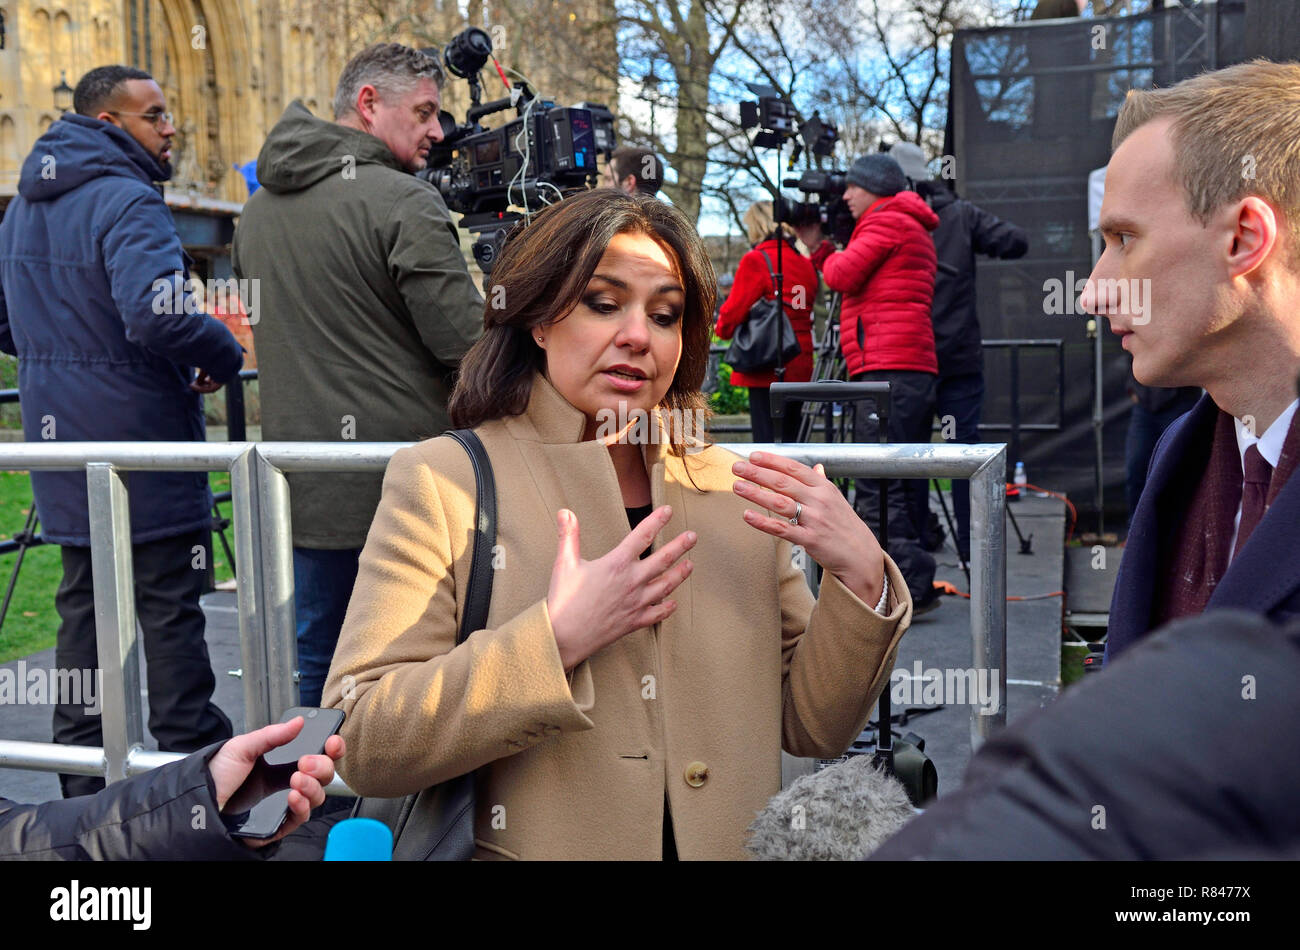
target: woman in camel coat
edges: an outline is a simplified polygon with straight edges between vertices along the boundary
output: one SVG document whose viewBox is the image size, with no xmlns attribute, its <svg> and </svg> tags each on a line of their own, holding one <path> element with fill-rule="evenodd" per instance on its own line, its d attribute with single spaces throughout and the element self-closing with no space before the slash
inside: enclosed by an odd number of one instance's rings
<svg viewBox="0 0 1300 950">
<path fill-rule="evenodd" d="M 541 215 L 507 246 L 492 276 L 506 306 L 486 309 L 487 332 L 465 360 L 450 410 L 457 425 L 473 425 L 491 458 L 496 480 L 499 524 L 488 626 L 454 647 L 471 555 L 476 484 L 467 454 L 451 438 L 432 439 L 393 455 L 323 699 L 346 711 L 347 754 L 339 771 L 358 794 L 399 797 L 472 770 L 476 773 L 476 857 L 511 859 L 741 859 L 746 826 L 780 787 L 780 750 L 801 756 L 837 757 L 860 733 L 888 676 L 911 610 L 905 583 L 864 525 L 821 471 L 774 455 L 747 462 L 698 438 L 699 383 L 706 363 L 714 278 L 701 243 L 684 216 L 654 199 L 603 190 L 564 200 Z M 827 568 L 817 600 L 806 587 L 798 544 Z"/>
</svg>

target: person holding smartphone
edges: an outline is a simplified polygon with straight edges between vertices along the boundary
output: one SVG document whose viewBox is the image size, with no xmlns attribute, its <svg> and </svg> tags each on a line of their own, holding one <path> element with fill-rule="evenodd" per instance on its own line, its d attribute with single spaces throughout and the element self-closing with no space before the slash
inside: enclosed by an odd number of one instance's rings
<svg viewBox="0 0 1300 950">
<path fill-rule="evenodd" d="M 324 788 L 334 780 L 334 763 L 345 754 L 344 738 L 333 734 L 324 742 L 324 754 L 302 755 L 289 779 L 286 817 L 276 833 L 264 839 L 234 838 L 222 817 L 263 756 L 298 739 L 306 721 L 299 715 L 288 722 L 269 725 L 254 732 L 242 734 L 141 775 L 112 784 L 96 794 L 28 806 L 0 798 L 0 860 L 237 860 L 270 858 L 280 840 L 306 822 L 312 809 L 324 803 Z"/>
</svg>

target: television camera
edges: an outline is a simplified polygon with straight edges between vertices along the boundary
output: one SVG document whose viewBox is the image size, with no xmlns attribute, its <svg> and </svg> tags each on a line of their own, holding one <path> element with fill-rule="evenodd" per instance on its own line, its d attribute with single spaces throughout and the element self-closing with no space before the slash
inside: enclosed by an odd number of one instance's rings
<svg viewBox="0 0 1300 950">
<path fill-rule="evenodd" d="M 468 81 L 472 104 L 463 123 L 457 124 L 450 112 L 440 112 L 444 139 L 430 150 L 427 167 L 419 174 L 438 188 L 450 208 L 465 215 L 460 225 L 476 236 L 472 252 L 483 273 L 489 273 L 511 227 L 542 207 L 599 184 L 597 156 L 603 153 L 607 162 L 615 147 L 613 115 L 605 105 L 584 102 L 569 108 L 537 97 L 525 80 L 511 85 L 493 55 L 488 32 L 473 26 L 454 36 L 441 53 L 450 73 Z M 480 74 L 490 57 L 511 95 L 483 103 Z M 479 122 L 486 116 L 513 108 L 517 116 L 496 129 L 488 129 Z"/>
</svg>

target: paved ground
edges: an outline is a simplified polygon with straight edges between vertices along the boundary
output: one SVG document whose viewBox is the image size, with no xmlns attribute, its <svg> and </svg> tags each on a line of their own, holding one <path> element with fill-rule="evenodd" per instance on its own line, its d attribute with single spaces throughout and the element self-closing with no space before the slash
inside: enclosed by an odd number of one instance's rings
<svg viewBox="0 0 1300 950">
<path fill-rule="evenodd" d="M 1007 705 L 1009 721 L 1054 699 L 1060 687 L 1061 596 L 1047 599 L 1007 602 Z M 1023 533 L 1033 535 L 1032 554 L 1020 555 L 1015 535 L 1008 522 L 1007 596 L 1025 596 L 1062 590 L 1065 518 L 1063 505 L 1059 500 L 1028 497 L 1015 504 L 1014 512 Z M 914 672 L 918 660 L 924 669 L 966 668 L 972 665 L 969 600 L 946 595 L 939 609 L 916 620 L 901 642 L 896 669 Z M 970 755 L 971 718 L 969 706 L 953 706 L 915 717 L 906 728 L 926 739 L 926 750 L 938 770 L 940 796 L 957 787 Z M 939 580 L 949 581 L 962 591 L 970 590 L 951 544 L 937 554 Z"/>
<path fill-rule="evenodd" d="M 234 592 L 217 592 L 204 597 L 202 601 L 207 619 L 207 643 L 216 679 L 215 702 L 231 719 L 236 732 L 243 731 L 243 697 L 241 681 L 227 673 L 241 666 L 235 596 Z M 52 706 L 2 705 L 0 709 L 0 738 L 48 743 L 51 739 Z M 0 768 L 0 796 L 23 802 L 47 801 L 61 796 L 56 774 Z M 27 669 L 50 668 L 55 664 L 53 648 L 25 658 Z M 156 741 L 147 732 L 147 689 L 143 689 L 146 720 L 146 747 L 157 749 Z M 0 667 L 16 670 L 18 661 L 12 661 Z"/>
<path fill-rule="evenodd" d="M 1062 598 L 1008 603 L 1008 712 L 1010 720 L 1050 701 L 1058 693 Z M 1024 532 L 1033 534 L 1033 555 L 1017 554 L 1014 532 L 1007 530 L 1011 548 L 1008 557 L 1008 594 L 1027 595 L 1061 590 L 1063 583 L 1063 504 L 1053 499 L 1025 498 L 1014 509 Z M 909 673 L 919 660 L 924 668 L 963 668 L 971 666 L 969 600 L 947 596 L 938 610 L 916 620 L 901 644 L 897 665 Z M 218 592 L 203 599 L 208 619 L 207 641 L 217 679 L 216 703 L 231 717 L 237 732 L 243 728 L 243 695 L 240 681 L 226 672 L 241 666 L 234 593 Z M 940 795 L 955 788 L 970 754 L 970 707 L 950 707 L 915 718 L 907 728 L 922 736 L 939 772 Z M 32 741 L 50 741 L 50 706 L 0 706 L 0 737 Z M 0 795 L 29 803 L 59 797 L 55 775 L 0 768 Z M 969 591 L 951 546 L 939 554 L 939 578 Z M 28 668 L 53 666 L 53 649 L 26 659 Z M 16 669 L 16 661 L 4 665 Z"/>
</svg>

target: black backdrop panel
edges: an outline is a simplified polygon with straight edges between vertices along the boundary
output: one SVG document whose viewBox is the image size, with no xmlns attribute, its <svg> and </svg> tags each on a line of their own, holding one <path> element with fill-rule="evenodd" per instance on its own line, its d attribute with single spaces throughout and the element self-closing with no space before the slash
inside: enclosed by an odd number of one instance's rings
<svg viewBox="0 0 1300 950">
<path fill-rule="evenodd" d="M 954 40 L 949 145 L 957 159 L 958 193 L 993 213 L 1025 228 L 1030 234 L 1030 253 L 1018 262 L 980 261 L 978 307 L 985 339 L 1059 339 L 1064 341 L 1064 416 L 1060 432 L 1022 432 L 1020 454 L 1033 484 L 1069 493 L 1086 524 L 1095 524 L 1097 455 L 1093 423 L 1094 349 L 1086 327 L 1088 319 L 1069 303 L 1053 309 L 1050 289 L 1086 278 L 1092 269 L 1092 244 L 1088 229 L 1087 184 L 1089 172 L 1108 163 L 1115 118 L 1129 89 L 1168 85 L 1208 68 L 1218 68 L 1247 58 L 1245 1 L 1224 0 L 1220 3 L 1164 10 L 1139 16 L 1021 24 L 997 28 L 960 31 Z M 1107 530 L 1122 529 L 1126 520 L 1124 446 L 1131 403 L 1126 391 L 1129 358 L 1102 319 L 1103 475 Z M 1058 376 L 1055 351 L 1046 349 L 1021 351 L 1019 407 L 1022 422 L 1058 422 Z M 985 423 L 1011 422 L 1010 359 L 1007 350 L 986 350 Z M 989 441 L 1010 441 L 1005 430 L 985 432 Z"/>
</svg>

